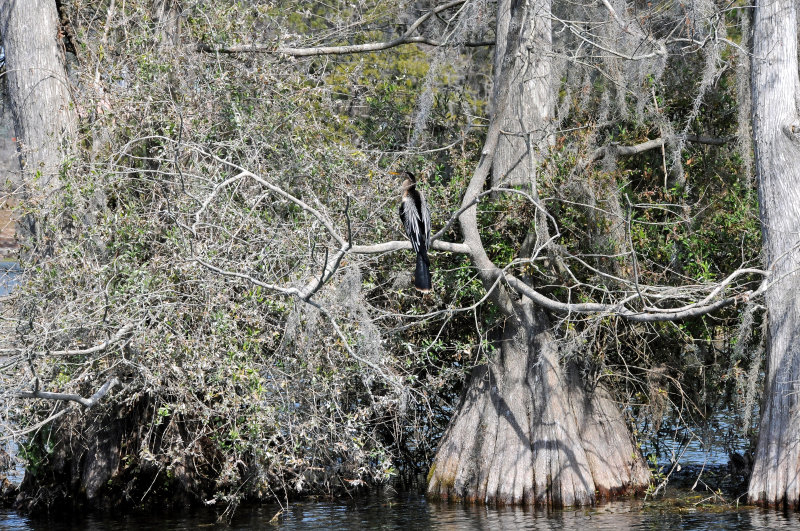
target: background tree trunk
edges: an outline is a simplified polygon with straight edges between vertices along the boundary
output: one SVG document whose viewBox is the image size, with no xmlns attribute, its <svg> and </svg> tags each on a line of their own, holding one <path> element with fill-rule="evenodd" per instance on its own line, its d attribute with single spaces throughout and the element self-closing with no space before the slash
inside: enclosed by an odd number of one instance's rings
<svg viewBox="0 0 800 531">
<path fill-rule="evenodd" d="M 2 232 L 2 247 L 14 253 L 18 251 L 18 240 L 31 239 L 36 232 L 36 218 L 31 215 L 20 221 L 10 214 L 20 200 L 27 200 L 47 211 L 47 204 L 39 195 L 51 196 L 59 187 L 59 173 L 67 147 L 74 141 L 77 126 L 75 114 L 70 105 L 69 89 L 64 60 L 64 46 L 60 39 L 58 14 L 54 0 L 0 0 L 0 29 L 5 55 L 5 89 L 1 94 L 8 100 L 13 116 L 16 146 L 8 145 L 6 138 L 2 143 L 2 173 L 17 173 L 3 181 L 11 184 L 11 193 L 2 195 L 0 203 L 0 228 Z M 5 316 L 0 334 L 5 340 L 14 336 L 10 327 L 14 320 Z M 19 158 L 12 155 L 15 146 L 18 150 Z M 15 455 L 16 447 L 9 447 L 10 453 Z"/>
<path fill-rule="evenodd" d="M 752 73 L 754 114 L 753 123 L 765 261 L 775 283 L 765 296 L 768 317 L 767 372 L 758 441 L 748 495 L 751 502 L 796 508 L 800 499 L 800 343 L 800 272 L 800 252 L 798 248 L 800 229 L 800 124 L 797 105 L 800 83 L 798 77 L 796 8 L 792 0 L 771 0 L 757 3 L 754 23 Z"/>
<path fill-rule="evenodd" d="M 587 392 L 575 372 L 561 368 L 557 349 L 545 314 L 527 303 L 522 314 L 507 321 L 499 355 L 492 363 L 474 370 L 459 407 L 441 443 L 429 477 L 428 494 L 438 498 L 505 504 L 532 504 L 554 506 L 586 505 L 594 502 L 596 491 L 602 497 L 640 489 L 649 483 L 649 472 L 638 449 L 633 443 L 621 413 L 607 391 L 601 387 Z"/>
<path fill-rule="evenodd" d="M 153 19 L 157 26 L 158 40 L 161 47 L 177 46 L 180 44 L 181 30 L 180 20 L 181 10 L 180 2 L 176 0 L 154 0 L 153 9 L 154 14 Z"/>
<path fill-rule="evenodd" d="M 502 72 L 509 38 L 509 29 L 519 3 L 511 0 L 502 0 L 498 3 L 497 26 L 497 42 L 495 50 L 494 71 L 495 84 L 493 97 L 494 105 L 498 105 L 499 78 L 506 74 L 511 80 L 507 100 L 508 111 L 504 115 L 501 127 L 503 132 L 499 140 L 492 169 L 492 186 L 524 185 L 532 181 L 543 149 L 553 139 L 549 130 L 554 112 L 554 93 L 552 85 L 552 39 L 550 9 L 552 0 L 535 0 L 527 12 L 527 20 L 523 22 L 523 28 L 516 54 L 507 72 Z"/>
<path fill-rule="evenodd" d="M 62 41 L 56 4 L 53 0 L 3 0 L 0 4 L 0 26 L 6 58 L 6 75 L 9 97 L 12 107 L 23 169 L 26 175 L 24 180 L 28 191 L 34 188 L 50 193 L 59 187 L 58 173 L 65 154 L 76 139 L 76 116 L 70 104 L 69 84 L 64 65 L 64 45 Z"/>
</svg>

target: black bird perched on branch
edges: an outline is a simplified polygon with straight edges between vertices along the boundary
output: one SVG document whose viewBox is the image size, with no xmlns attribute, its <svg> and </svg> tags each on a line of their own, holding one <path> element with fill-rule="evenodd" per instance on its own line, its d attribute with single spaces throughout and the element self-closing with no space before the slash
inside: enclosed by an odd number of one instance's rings
<svg viewBox="0 0 800 531">
<path fill-rule="evenodd" d="M 416 187 L 416 177 L 411 173 L 407 171 L 396 175 L 403 175 L 401 204 L 400 202 L 399 213 L 407 235 L 412 245 L 413 250 L 417 253 L 414 280 L 414 287 L 421 292 L 429 292 L 431 288 L 430 264 L 427 251 L 428 251 L 430 232 L 430 211 L 423 195 Z"/>
</svg>

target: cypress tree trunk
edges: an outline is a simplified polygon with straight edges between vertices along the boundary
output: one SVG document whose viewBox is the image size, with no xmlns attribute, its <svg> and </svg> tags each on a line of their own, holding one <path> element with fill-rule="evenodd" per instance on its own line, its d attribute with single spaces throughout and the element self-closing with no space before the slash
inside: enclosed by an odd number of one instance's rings
<svg viewBox="0 0 800 531">
<path fill-rule="evenodd" d="M 542 31 L 541 10 L 550 3 L 503 2 L 499 9 L 510 9 L 507 27 L 502 26 L 504 14 L 498 15 L 498 36 L 504 35 L 505 52 L 495 60 L 495 109 L 479 163 L 461 202 L 465 209 L 459 220 L 473 262 L 492 301 L 506 317 L 499 353 L 488 365 L 474 369 L 459 406 L 439 446 L 428 480 L 428 495 L 439 498 L 509 504 L 538 504 L 552 506 L 584 505 L 594 502 L 597 495 L 604 496 L 645 488 L 650 474 L 637 447 L 633 443 L 621 413 L 604 387 L 588 392 L 576 374 L 561 365 L 558 350 L 545 312 L 504 285 L 495 286 L 501 272 L 485 252 L 474 204 L 483 190 L 491 167 L 495 180 L 506 178 L 496 169 L 518 167 L 514 152 L 499 147 L 507 136 L 507 116 L 525 121 L 524 131 L 545 130 L 550 116 L 546 112 L 522 114 L 519 106 L 540 109 L 552 108 L 548 100 L 514 96 L 527 93 L 520 85 L 532 80 L 550 89 L 549 69 L 546 76 L 526 77 L 536 70 L 533 56 L 541 58 L 550 53 L 548 25 L 543 47 L 530 47 L 532 32 Z M 526 256 L 549 240 L 545 217 L 537 215 L 536 226 L 520 250 Z M 531 184 L 532 197 L 538 202 L 534 163 L 529 158 L 524 182 Z M 522 73 L 518 69 L 520 57 L 527 57 Z"/>
<path fill-rule="evenodd" d="M 54 0 L 3 0 L 0 4 L 0 26 L 6 58 L 6 74 L 9 98 L 13 112 L 20 153 L 28 187 L 51 192 L 59 187 L 58 175 L 62 161 L 75 140 L 76 128 L 75 114 L 70 102 L 69 85 L 64 64 L 64 45 L 59 37 L 60 33 L 58 14 Z"/>
<path fill-rule="evenodd" d="M 498 4 L 497 25 L 497 43 L 495 49 L 493 102 L 496 107 L 500 102 L 499 89 L 501 76 L 507 76 L 511 81 L 505 103 L 508 109 L 503 115 L 501 128 L 503 132 L 498 142 L 492 170 L 492 186 L 524 185 L 535 181 L 535 171 L 545 147 L 551 143 L 553 138 L 550 129 L 554 111 L 554 93 L 552 83 L 553 66 L 552 59 L 551 0 L 535 0 L 528 9 L 518 44 L 512 43 L 517 49 L 512 61 L 507 60 L 507 47 L 510 40 L 512 22 L 521 8 L 520 3 L 509 0 L 500 0 Z"/>
<path fill-rule="evenodd" d="M 531 504 L 553 506 L 587 505 L 594 502 L 597 494 L 602 497 L 643 489 L 648 483 L 650 475 L 638 449 L 632 441 L 620 410 L 603 387 L 587 391 L 575 372 L 561 368 L 557 349 L 544 313 L 527 304 L 521 314 L 507 320 L 499 356 L 489 364 L 475 369 L 456 413 L 440 445 L 429 476 L 428 491 L 429 496 L 446 499 L 505 504 Z"/>
<path fill-rule="evenodd" d="M 62 40 L 55 0 L 0 0 L 0 30 L 5 51 L 7 92 L 14 119 L 21 171 L 22 194 L 19 199 L 36 207 L 39 212 L 36 216 L 27 216 L 17 221 L 16 236 L 18 241 L 25 241 L 46 251 L 50 244 L 41 229 L 50 212 L 55 193 L 60 187 L 59 175 L 62 164 L 76 140 L 77 122 L 76 114 L 70 100 L 69 83 L 65 68 L 65 48 Z M 26 254 L 32 256 L 29 249 Z"/>
<path fill-rule="evenodd" d="M 752 61 L 753 127 L 765 260 L 774 284 L 765 296 L 768 317 L 767 370 L 758 441 L 748 495 L 751 502 L 797 508 L 800 500 L 800 364 L 800 250 L 800 122 L 797 105 L 798 92 L 797 29 L 796 9 L 793 0 L 759 0 L 756 6 L 753 39 L 754 52 Z"/>
</svg>

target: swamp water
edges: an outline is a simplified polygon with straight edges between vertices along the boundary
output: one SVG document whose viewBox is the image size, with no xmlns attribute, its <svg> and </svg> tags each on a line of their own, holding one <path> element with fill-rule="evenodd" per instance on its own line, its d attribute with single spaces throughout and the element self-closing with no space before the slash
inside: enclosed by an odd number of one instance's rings
<svg viewBox="0 0 800 531">
<path fill-rule="evenodd" d="M 589 508 L 546 512 L 523 508 L 496 508 L 432 502 L 417 494 L 396 494 L 367 497 L 350 501 L 308 501 L 292 503 L 274 519 L 281 507 L 270 504 L 240 506 L 228 525 L 217 522 L 216 513 L 205 510 L 166 515 L 134 514 L 108 516 L 92 515 L 72 520 L 63 517 L 33 518 L 0 511 L 0 530 L 64 530 L 71 529 L 94 530 L 189 530 L 207 528 L 308 530 L 349 530 L 368 529 L 409 531 L 418 529 L 451 530 L 617 530 L 776 530 L 800 528 L 800 516 L 750 507 L 725 507 L 694 505 L 702 500 L 701 496 L 663 501 L 624 500 Z"/>
</svg>

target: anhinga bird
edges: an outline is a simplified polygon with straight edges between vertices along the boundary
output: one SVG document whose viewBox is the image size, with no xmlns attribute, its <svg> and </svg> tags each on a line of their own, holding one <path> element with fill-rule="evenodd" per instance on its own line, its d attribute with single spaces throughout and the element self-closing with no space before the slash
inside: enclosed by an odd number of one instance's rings
<svg viewBox="0 0 800 531">
<path fill-rule="evenodd" d="M 430 264 L 427 251 L 428 251 L 431 224 L 430 217 L 430 211 L 423 195 L 416 187 L 416 177 L 411 173 L 407 171 L 400 175 L 405 175 L 402 185 L 402 196 L 399 209 L 399 213 L 407 235 L 417 256 L 414 278 L 414 287 L 421 292 L 429 292 L 431 288 Z"/>
</svg>

